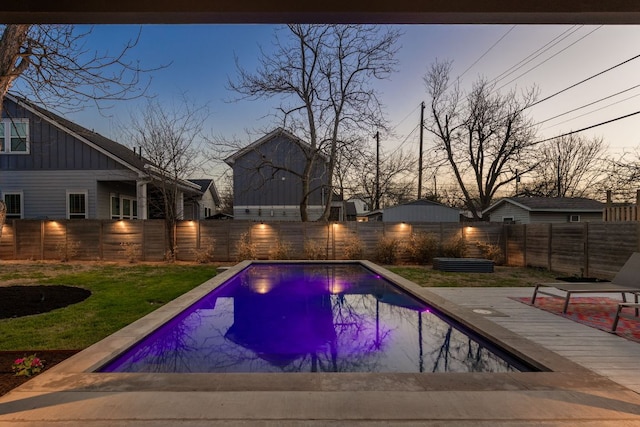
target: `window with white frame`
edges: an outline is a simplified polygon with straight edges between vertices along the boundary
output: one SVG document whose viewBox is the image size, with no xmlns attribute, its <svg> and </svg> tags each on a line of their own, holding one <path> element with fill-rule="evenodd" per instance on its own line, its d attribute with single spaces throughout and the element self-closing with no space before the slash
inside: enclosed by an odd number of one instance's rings
<svg viewBox="0 0 640 427">
<path fill-rule="evenodd" d="M 67 191 L 67 219 L 84 219 L 88 218 L 88 191 Z"/>
<path fill-rule="evenodd" d="M 120 196 L 116 194 L 111 194 L 111 219 L 137 219 L 138 215 L 137 210 L 137 199 L 130 197 Z"/>
<path fill-rule="evenodd" d="M 28 119 L 13 119 L 7 118 L 0 121 L 0 153 L 25 154 L 29 153 L 29 124 Z"/>
<path fill-rule="evenodd" d="M 571 214 L 573 215 L 569 215 L 569 222 L 580 222 L 580 215 L 576 214 Z"/>
<path fill-rule="evenodd" d="M 3 196 L 4 201 L 6 206 L 6 219 L 19 219 L 23 218 L 23 197 L 22 192 L 5 192 Z"/>
</svg>

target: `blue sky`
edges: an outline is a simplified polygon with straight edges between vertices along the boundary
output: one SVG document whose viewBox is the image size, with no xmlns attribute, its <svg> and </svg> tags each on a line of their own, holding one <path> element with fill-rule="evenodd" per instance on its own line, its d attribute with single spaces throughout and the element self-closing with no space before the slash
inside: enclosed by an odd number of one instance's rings
<svg viewBox="0 0 640 427">
<path fill-rule="evenodd" d="M 520 89 L 536 84 L 544 98 L 640 53 L 640 26 L 502 25 L 399 25 L 403 33 L 400 43 L 398 72 L 378 85 L 388 118 L 397 135 L 383 137 L 383 150 L 392 151 L 398 148 L 417 151 L 418 141 L 419 103 L 428 100 L 423 82 L 427 69 L 436 59 L 453 61 L 453 76 L 461 76 L 462 87 L 467 87 L 481 75 L 491 80 L 509 71 L 513 72 L 500 81 L 501 90 Z M 212 114 L 206 129 L 217 136 L 247 138 L 245 129 L 270 128 L 273 103 L 262 101 L 226 102 L 234 96 L 226 88 L 227 78 L 235 75 L 235 56 L 249 70 L 255 69 L 260 47 L 268 49 L 273 38 L 274 25 L 147 25 L 141 26 L 112 25 L 95 27 L 87 46 L 115 52 L 142 28 L 141 41 L 132 53 L 146 68 L 171 63 L 169 67 L 153 73 L 149 91 L 165 103 L 177 100 L 183 93 L 199 104 L 208 103 Z M 541 121 L 640 84 L 640 58 L 603 75 L 540 104 L 530 110 L 533 120 Z M 539 137 L 545 138 L 585 127 L 640 110 L 640 87 L 605 101 L 547 122 L 540 126 Z M 640 144 L 640 115 L 584 132 L 586 136 L 602 136 L 613 154 L 635 150 Z M 109 110 L 109 118 L 92 109 L 70 115 L 71 119 L 115 139 L 118 124 L 127 122 L 129 114 L 143 102 L 138 100 L 119 103 Z M 546 46 L 547 50 L 514 72 L 512 68 Z M 563 34 L 566 38 L 552 47 L 548 44 Z"/>
</svg>

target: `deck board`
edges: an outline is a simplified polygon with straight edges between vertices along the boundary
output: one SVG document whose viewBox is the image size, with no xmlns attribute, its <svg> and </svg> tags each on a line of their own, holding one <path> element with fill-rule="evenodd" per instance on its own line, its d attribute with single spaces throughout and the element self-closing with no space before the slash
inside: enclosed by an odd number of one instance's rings
<svg viewBox="0 0 640 427">
<path fill-rule="evenodd" d="M 482 308 L 499 312 L 500 316 L 485 315 L 486 318 L 507 329 L 575 362 L 640 394 L 640 344 L 607 332 L 595 329 L 537 308 L 531 307 L 510 299 L 514 297 L 530 297 L 533 292 L 532 288 L 428 288 L 428 290 L 454 303 L 471 309 Z M 596 296 L 615 298 L 611 293 Z"/>
</svg>

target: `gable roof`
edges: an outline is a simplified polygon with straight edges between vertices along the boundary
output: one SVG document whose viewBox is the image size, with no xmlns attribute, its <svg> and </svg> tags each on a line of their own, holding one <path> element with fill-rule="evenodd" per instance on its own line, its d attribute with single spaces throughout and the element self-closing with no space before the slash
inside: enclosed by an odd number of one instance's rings
<svg viewBox="0 0 640 427">
<path fill-rule="evenodd" d="M 512 198 L 503 198 L 483 211 L 483 213 L 489 213 L 505 203 L 509 203 L 531 212 L 591 212 L 598 213 L 603 211 L 604 203 L 591 199 L 586 198 L 550 197 L 514 197 Z"/>
<path fill-rule="evenodd" d="M 25 99 L 8 93 L 5 98 L 19 105 L 53 125 L 87 143 L 94 148 L 123 165 L 138 172 L 144 172 L 145 165 L 149 164 L 155 166 L 152 162 L 125 146 L 77 124 L 54 113 L 44 109 Z"/>
<path fill-rule="evenodd" d="M 103 136 L 41 107 L 23 98 L 10 94 L 6 94 L 4 98 L 22 107 L 41 118 L 47 122 L 82 141 L 103 154 L 131 170 L 140 174 L 147 175 L 151 173 L 160 171 L 157 165 L 124 145 Z M 178 183 L 192 190 L 197 188 L 193 183 L 181 179 Z"/>
<path fill-rule="evenodd" d="M 459 209 L 453 208 L 450 207 L 437 202 L 426 199 L 419 199 L 414 201 L 403 203 L 393 206 L 385 208 L 385 210 L 391 209 L 402 206 L 435 206 L 442 207 L 450 209 L 457 211 L 459 211 Z"/>
<path fill-rule="evenodd" d="M 213 197 L 215 204 L 218 205 L 220 204 L 220 198 L 217 189 L 213 180 L 211 179 L 189 179 L 187 180 L 199 186 L 202 193 L 207 192 L 205 191 L 210 191 Z"/>
<path fill-rule="evenodd" d="M 249 153 L 256 150 L 259 146 L 264 144 L 277 137 L 282 136 L 293 141 L 301 147 L 312 150 L 312 146 L 308 143 L 299 138 L 292 133 L 280 127 L 278 127 L 272 131 L 223 160 L 224 162 L 231 166 L 240 158 Z M 324 154 L 320 153 L 320 155 L 325 161 L 329 161 Z"/>
</svg>

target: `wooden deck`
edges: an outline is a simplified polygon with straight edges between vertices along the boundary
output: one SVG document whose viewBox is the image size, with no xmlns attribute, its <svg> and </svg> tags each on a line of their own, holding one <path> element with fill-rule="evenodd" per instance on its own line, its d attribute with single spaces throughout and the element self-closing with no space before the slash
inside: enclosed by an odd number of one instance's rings
<svg viewBox="0 0 640 427">
<path fill-rule="evenodd" d="M 592 328 L 561 317 L 537 308 L 531 307 L 508 298 L 532 296 L 533 288 L 428 288 L 428 290 L 459 305 L 473 310 L 499 325 L 506 328 L 615 382 L 640 394 L 640 344 L 625 339 L 610 333 Z M 602 296 L 612 298 L 611 293 Z"/>
</svg>

